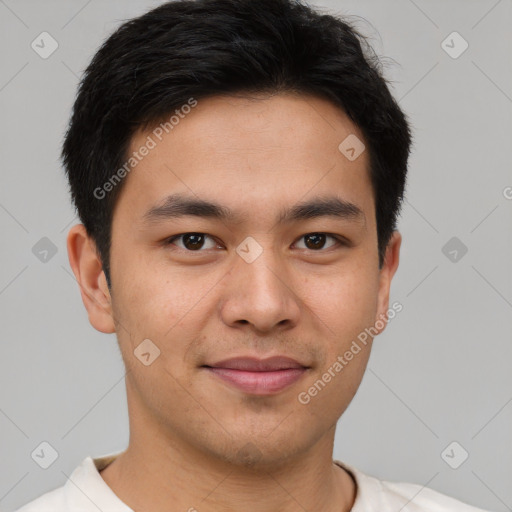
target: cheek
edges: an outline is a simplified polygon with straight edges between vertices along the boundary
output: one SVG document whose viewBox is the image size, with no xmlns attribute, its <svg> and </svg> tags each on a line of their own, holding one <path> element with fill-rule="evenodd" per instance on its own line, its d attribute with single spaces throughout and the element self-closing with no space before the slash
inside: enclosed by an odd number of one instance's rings
<svg viewBox="0 0 512 512">
<path fill-rule="evenodd" d="M 153 325 L 157 322 L 162 321 L 169 324 L 179 316 L 181 305 L 180 300 L 186 292 L 179 277 L 179 273 L 176 269 L 172 269 L 160 256 L 160 248 L 149 249 L 135 245 L 131 247 L 119 247 L 116 253 L 117 258 L 114 264 L 117 271 L 113 277 L 116 298 L 120 312 L 124 318 L 142 320 L 146 320 L 149 325 Z"/>
<path fill-rule="evenodd" d="M 213 293 L 208 294 L 209 290 L 214 288 L 219 279 L 219 275 L 201 274 L 199 267 L 192 269 L 186 269 L 146 258 L 126 259 L 123 271 L 124 280 L 115 283 L 116 290 L 113 296 L 114 313 L 122 326 L 118 331 L 118 338 L 127 356 L 145 339 L 150 339 L 160 350 L 160 362 L 165 364 L 183 360 L 189 347 L 200 334 L 205 327 L 206 322 L 212 318 L 212 303 Z"/>
<path fill-rule="evenodd" d="M 320 277 L 315 279 L 309 278 L 303 290 L 302 296 L 307 304 L 324 323 L 326 329 L 331 330 L 332 334 L 341 335 L 343 339 L 348 335 L 353 334 L 366 327 L 374 320 L 377 309 L 377 303 L 378 281 L 375 275 L 358 266 L 330 271 L 329 276 Z"/>
</svg>

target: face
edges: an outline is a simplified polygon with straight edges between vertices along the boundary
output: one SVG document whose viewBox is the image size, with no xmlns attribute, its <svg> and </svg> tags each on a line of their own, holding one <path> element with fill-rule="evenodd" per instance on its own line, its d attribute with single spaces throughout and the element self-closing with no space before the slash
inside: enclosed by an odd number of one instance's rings
<svg viewBox="0 0 512 512">
<path fill-rule="evenodd" d="M 137 151 L 151 137 L 156 144 L 126 177 L 113 216 L 111 258 L 112 293 L 100 284 L 97 292 L 105 295 L 104 309 L 87 300 L 90 322 L 102 332 L 116 332 L 125 364 L 132 436 L 168 439 L 230 463 L 273 463 L 306 453 L 329 434 L 357 391 L 369 358 L 372 336 L 361 342 L 364 329 L 381 325 L 389 306 L 389 285 L 398 263 L 400 236 L 397 232 L 388 247 L 386 264 L 379 271 L 374 197 L 369 176 L 367 151 L 351 160 L 337 147 L 351 134 L 363 141 L 363 135 L 344 113 L 325 100 L 307 96 L 279 95 L 259 98 L 215 97 L 202 100 L 160 141 L 152 130 L 134 135 L 130 151 Z M 278 355 L 294 361 L 274 360 L 274 366 L 243 366 L 244 362 L 221 363 L 232 358 L 268 359 Z"/>
</svg>

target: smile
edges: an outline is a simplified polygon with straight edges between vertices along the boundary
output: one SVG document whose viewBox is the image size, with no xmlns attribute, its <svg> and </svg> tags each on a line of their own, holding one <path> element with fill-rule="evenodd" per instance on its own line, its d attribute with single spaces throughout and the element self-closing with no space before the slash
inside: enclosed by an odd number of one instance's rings
<svg viewBox="0 0 512 512">
<path fill-rule="evenodd" d="M 269 371 L 250 371 L 226 368 L 212 367 L 205 366 L 204 368 L 214 376 L 246 393 L 263 396 L 278 393 L 299 380 L 306 372 L 308 368 L 292 368 Z"/>
</svg>

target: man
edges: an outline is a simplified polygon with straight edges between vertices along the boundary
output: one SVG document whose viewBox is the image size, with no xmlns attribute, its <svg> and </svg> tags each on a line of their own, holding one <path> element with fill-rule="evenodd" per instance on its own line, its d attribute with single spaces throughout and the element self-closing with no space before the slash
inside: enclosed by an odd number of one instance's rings
<svg viewBox="0 0 512 512">
<path fill-rule="evenodd" d="M 263 512 L 475 511 L 479 510 L 421 485 L 380 481 L 332 457 L 336 424 L 358 390 L 370 353 L 373 337 L 360 337 L 368 328 L 379 334 L 396 305 L 389 306 L 390 284 L 398 266 L 401 235 L 395 228 L 404 191 L 411 138 L 408 122 L 389 91 L 362 36 L 343 21 L 291 0 L 184 0 L 167 3 L 121 26 L 97 51 L 82 80 L 61 154 L 81 223 L 71 229 L 68 236 L 69 259 L 92 325 L 100 332 L 116 333 L 125 367 L 131 438 L 126 451 L 83 460 L 66 484 L 23 507 L 19 511 L 226 511 Z"/>
</svg>

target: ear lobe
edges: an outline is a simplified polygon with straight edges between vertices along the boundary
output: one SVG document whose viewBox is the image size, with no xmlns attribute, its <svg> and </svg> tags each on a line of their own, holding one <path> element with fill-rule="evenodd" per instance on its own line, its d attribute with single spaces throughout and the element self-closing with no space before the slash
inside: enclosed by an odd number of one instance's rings
<svg viewBox="0 0 512 512">
<path fill-rule="evenodd" d="M 383 328 L 379 330 L 379 334 L 384 331 L 387 324 L 387 313 L 389 309 L 389 299 L 391 283 L 393 277 L 398 267 L 399 261 L 399 255 L 402 238 L 401 234 L 397 231 L 394 231 L 386 249 L 386 253 L 384 262 L 380 272 L 379 285 L 378 300 L 377 315 L 375 319 L 375 323 L 379 320 L 385 319 L 386 323 Z"/>
<path fill-rule="evenodd" d="M 89 320 L 92 326 L 97 330 L 104 333 L 115 333 L 115 328 L 110 295 L 103 270 L 101 261 L 96 250 L 96 245 L 93 239 L 89 237 L 83 224 L 77 224 L 70 229 L 67 238 L 67 246 L 69 262 L 80 288 L 83 303 L 88 313 Z"/>
</svg>

